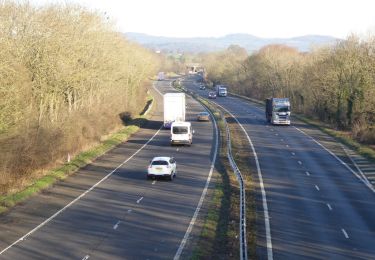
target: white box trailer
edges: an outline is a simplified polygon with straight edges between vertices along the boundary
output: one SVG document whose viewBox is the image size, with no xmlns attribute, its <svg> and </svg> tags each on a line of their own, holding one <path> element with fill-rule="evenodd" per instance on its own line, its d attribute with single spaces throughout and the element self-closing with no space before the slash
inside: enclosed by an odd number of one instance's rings
<svg viewBox="0 0 375 260">
<path fill-rule="evenodd" d="M 184 122 L 185 120 L 186 107 L 185 94 L 183 93 L 167 93 L 163 95 L 164 109 L 164 127 L 169 129 L 170 128 L 172 123 L 176 121 L 177 122 Z"/>
</svg>

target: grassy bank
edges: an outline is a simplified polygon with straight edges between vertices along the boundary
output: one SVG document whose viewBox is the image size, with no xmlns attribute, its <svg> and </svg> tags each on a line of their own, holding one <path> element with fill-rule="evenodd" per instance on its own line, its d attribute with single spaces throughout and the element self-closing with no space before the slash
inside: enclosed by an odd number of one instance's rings
<svg viewBox="0 0 375 260">
<path fill-rule="evenodd" d="M 375 149 L 372 147 L 368 145 L 361 144 L 355 140 L 351 137 L 350 133 L 343 131 L 341 131 L 334 129 L 328 125 L 316 120 L 309 117 L 303 116 L 305 115 L 297 114 L 299 115 L 295 115 L 295 117 L 304 122 L 317 128 L 323 132 L 333 137 L 339 142 L 349 147 L 354 150 L 359 154 L 370 160 L 375 163 Z"/>
<path fill-rule="evenodd" d="M 97 158 L 121 143 L 129 139 L 131 135 L 138 131 L 141 125 L 146 122 L 149 117 L 148 112 L 151 110 L 153 102 L 153 97 L 149 96 L 143 113 L 137 117 L 130 120 L 123 128 L 116 132 L 107 136 L 100 144 L 94 147 L 80 153 L 71 159 L 70 162 L 65 163 L 59 167 L 51 170 L 41 178 L 34 179 L 26 188 L 20 191 L 6 195 L 0 196 L 0 214 L 17 204 L 25 200 L 39 192 L 49 187 L 58 181 L 66 178 L 81 168 L 87 165 Z"/>
</svg>

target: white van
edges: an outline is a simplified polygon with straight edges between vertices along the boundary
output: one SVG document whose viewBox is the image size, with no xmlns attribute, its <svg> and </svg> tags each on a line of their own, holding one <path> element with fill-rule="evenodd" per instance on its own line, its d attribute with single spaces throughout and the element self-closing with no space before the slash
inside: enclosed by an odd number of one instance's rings
<svg viewBox="0 0 375 260">
<path fill-rule="evenodd" d="M 178 144 L 186 144 L 190 146 L 192 144 L 192 140 L 194 131 L 192 130 L 191 123 L 189 122 L 173 122 L 171 126 L 171 145 Z"/>
</svg>

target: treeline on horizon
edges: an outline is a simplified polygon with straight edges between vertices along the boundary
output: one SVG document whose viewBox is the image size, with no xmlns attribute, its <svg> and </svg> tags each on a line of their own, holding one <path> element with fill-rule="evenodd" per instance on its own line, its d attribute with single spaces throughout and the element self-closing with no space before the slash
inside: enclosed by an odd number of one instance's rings
<svg viewBox="0 0 375 260">
<path fill-rule="evenodd" d="M 121 114 L 137 115 L 143 108 L 146 102 L 146 80 L 156 73 L 157 58 L 149 51 L 133 43 L 128 42 L 107 20 L 104 15 L 86 10 L 82 7 L 70 4 L 35 7 L 26 2 L 0 1 L 0 174 L 0 194 L 22 189 L 38 171 L 66 160 L 68 154 L 72 155 L 99 142 L 102 136 L 111 132 L 122 126 Z"/>
<path fill-rule="evenodd" d="M 361 142 L 368 144 L 375 144 L 375 38 L 369 37 L 365 40 L 353 35 L 332 45 L 313 49 L 307 53 L 302 53 L 293 48 L 283 45 L 268 45 L 250 55 L 247 54 L 246 50 L 238 46 L 230 46 L 227 50 L 214 53 L 204 54 L 200 57 L 207 72 L 208 80 L 214 83 L 220 83 L 229 85 L 229 91 L 260 100 L 270 97 L 291 97 L 293 111 L 317 118 L 341 130 L 349 131 L 354 138 Z"/>
</svg>

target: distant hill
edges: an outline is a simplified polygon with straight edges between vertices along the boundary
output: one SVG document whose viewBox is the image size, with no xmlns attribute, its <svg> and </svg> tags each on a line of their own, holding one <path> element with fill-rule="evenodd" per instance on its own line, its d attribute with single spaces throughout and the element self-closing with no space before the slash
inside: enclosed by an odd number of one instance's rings
<svg viewBox="0 0 375 260">
<path fill-rule="evenodd" d="M 266 45 L 273 44 L 283 44 L 294 47 L 303 52 L 309 51 L 312 46 L 317 46 L 331 44 L 341 39 L 339 39 L 329 36 L 312 35 L 290 38 L 262 38 L 247 34 L 232 34 L 221 37 L 208 37 L 186 38 L 179 38 L 155 36 L 139 33 L 126 33 L 125 35 L 129 40 L 137 42 L 142 45 L 151 49 L 169 52 L 191 52 L 195 53 L 202 52 L 209 52 L 222 50 L 233 44 L 238 45 L 244 48 L 249 52 L 252 52 L 258 50 Z"/>
</svg>

